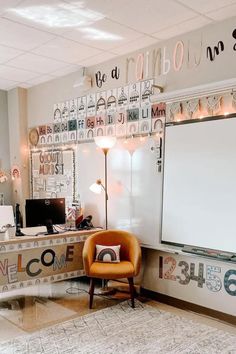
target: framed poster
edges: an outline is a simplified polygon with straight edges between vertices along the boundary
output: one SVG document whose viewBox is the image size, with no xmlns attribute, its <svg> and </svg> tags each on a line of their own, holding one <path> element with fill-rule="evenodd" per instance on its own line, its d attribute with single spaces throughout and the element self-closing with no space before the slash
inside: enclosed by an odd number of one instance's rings
<svg viewBox="0 0 236 354">
<path fill-rule="evenodd" d="M 45 150 L 31 151 L 31 197 L 35 199 L 38 198 L 51 198 L 64 197 L 66 200 L 66 206 L 71 205 L 75 198 L 75 153 L 74 149 L 49 149 Z"/>
</svg>

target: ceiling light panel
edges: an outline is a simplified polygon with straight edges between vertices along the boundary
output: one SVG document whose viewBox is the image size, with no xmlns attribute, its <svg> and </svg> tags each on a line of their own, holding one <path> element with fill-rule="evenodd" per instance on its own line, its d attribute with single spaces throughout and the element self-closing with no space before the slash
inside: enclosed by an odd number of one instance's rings
<svg viewBox="0 0 236 354">
<path fill-rule="evenodd" d="M 25 23 L 31 23 L 31 25 L 43 27 L 48 30 L 53 29 L 68 29 L 83 26 L 88 26 L 104 18 L 103 14 L 97 11 L 93 11 L 86 6 L 84 1 L 77 1 L 70 3 L 62 1 L 58 1 L 54 0 L 50 1 L 40 1 L 34 0 L 32 1 L 29 0 L 21 2 L 19 6 L 8 9 L 6 16 L 9 18 L 22 21 Z"/>
<path fill-rule="evenodd" d="M 3 0 L 1 1 L 0 2 L 0 16 L 4 14 L 5 14 L 5 12 L 12 8 L 13 8 L 23 0 L 9 0 L 5 1 Z"/>
<path fill-rule="evenodd" d="M 86 0 L 87 6 L 97 12 L 99 8 L 108 18 L 128 27 L 136 30 L 145 34 L 150 34 L 167 27 L 197 16 L 196 12 L 173 0 L 149 0 L 144 2 L 143 0 L 91 0 Z"/>
</svg>

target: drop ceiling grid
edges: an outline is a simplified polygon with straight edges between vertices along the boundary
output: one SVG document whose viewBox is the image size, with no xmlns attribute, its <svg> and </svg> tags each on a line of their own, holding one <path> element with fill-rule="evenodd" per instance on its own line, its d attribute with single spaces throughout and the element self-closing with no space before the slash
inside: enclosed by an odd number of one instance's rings
<svg viewBox="0 0 236 354">
<path fill-rule="evenodd" d="M 236 11 L 236 0 L 138 0 L 85 0 L 86 8 L 92 10 L 94 14 L 100 14 L 100 19 L 94 22 L 91 26 L 74 28 L 50 28 L 43 24 L 35 22 L 19 16 L 8 8 L 21 9 L 31 6 L 50 4 L 50 6 L 73 7 L 77 6 L 74 0 L 9 0 L 0 2 L 0 89 L 10 89 L 17 86 L 30 87 L 78 70 L 83 66 L 94 65 L 115 57 L 153 44 L 159 41 L 200 28 L 210 23 L 231 17 Z M 103 38 L 99 40 L 84 38 L 92 31 L 98 31 L 98 33 L 107 33 L 114 36 L 114 40 L 109 41 Z"/>
</svg>

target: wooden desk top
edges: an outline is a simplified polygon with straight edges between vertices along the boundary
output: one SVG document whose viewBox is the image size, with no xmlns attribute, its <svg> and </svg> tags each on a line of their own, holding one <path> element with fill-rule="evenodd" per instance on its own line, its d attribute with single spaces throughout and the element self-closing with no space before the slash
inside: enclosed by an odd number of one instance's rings
<svg viewBox="0 0 236 354">
<path fill-rule="evenodd" d="M 72 238 L 80 236 L 86 236 L 90 235 L 99 231 L 101 231 L 101 229 L 96 228 L 89 230 L 63 231 L 57 234 L 45 235 L 36 235 L 38 236 L 34 235 L 39 232 L 46 232 L 46 228 L 42 227 L 36 228 L 38 227 L 34 228 L 22 228 L 21 231 L 26 235 L 24 236 L 16 236 L 10 237 L 8 233 L 7 232 L 3 233 L 0 233 L 0 246 L 11 244 L 22 243 L 27 242 L 34 242 L 51 240 L 55 240 L 63 238 L 67 239 L 69 238 L 73 239 Z"/>
</svg>

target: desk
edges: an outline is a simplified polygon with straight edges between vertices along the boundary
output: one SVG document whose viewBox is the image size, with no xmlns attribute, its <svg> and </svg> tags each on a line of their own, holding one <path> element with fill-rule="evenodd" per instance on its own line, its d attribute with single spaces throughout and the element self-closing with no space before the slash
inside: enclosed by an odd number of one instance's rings
<svg viewBox="0 0 236 354">
<path fill-rule="evenodd" d="M 59 234 L 34 236 L 28 236 L 0 239 L 0 293 L 16 289 L 49 282 L 53 282 L 65 279 L 82 276 L 85 274 L 83 269 L 82 254 L 83 245 L 86 238 L 93 233 L 100 231 L 100 229 L 92 229 L 94 230 L 72 231 Z"/>
</svg>

